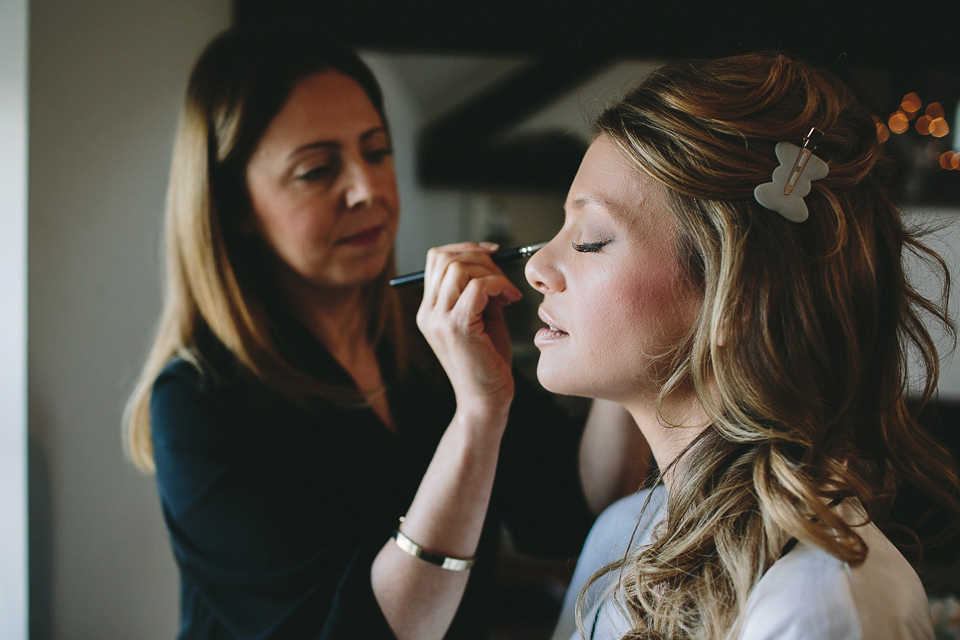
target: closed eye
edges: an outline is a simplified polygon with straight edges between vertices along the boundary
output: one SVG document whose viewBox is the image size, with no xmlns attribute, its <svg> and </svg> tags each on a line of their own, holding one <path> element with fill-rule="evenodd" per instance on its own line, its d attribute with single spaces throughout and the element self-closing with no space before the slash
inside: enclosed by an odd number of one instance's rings
<svg viewBox="0 0 960 640">
<path fill-rule="evenodd" d="M 393 149 L 388 147 L 387 148 L 377 149 L 366 153 L 367 161 L 373 164 L 379 164 L 385 159 L 393 154 Z"/>
<path fill-rule="evenodd" d="M 334 170 L 334 165 L 321 165 L 310 169 L 298 175 L 297 179 L 303 180 L 309 182 L 316 181 L 324 178 L 331 174 Z"/>
<path fill-rule="evenodd" d="M 575 251 L 586 253 L 599 252 L 601 248 L 608 244 L 611 240 L 603 240 L 603 241 L 583 243 L 572 242 L 572 246 Z"/>
</svg>

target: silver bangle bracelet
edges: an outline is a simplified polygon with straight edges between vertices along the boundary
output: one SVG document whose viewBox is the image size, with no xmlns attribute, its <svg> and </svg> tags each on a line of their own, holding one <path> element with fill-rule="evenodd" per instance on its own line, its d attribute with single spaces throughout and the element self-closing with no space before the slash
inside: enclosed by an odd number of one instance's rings
<svg viewBox="0 0 960 640">
<path fill-rule="evenodd" d="M 474 565 L 475 559 L 471 558 L 464 559 L 445 556 L 434 553 L 424 549 L 401 532 L 398 527 L 394 533 L 393 539 L 398 547 L 409 555 L 420 559 L 444 569 L 452 571 L 465 571 L 469 569 Z M 403 523 L 403 517 L 399 520 Z"/>
</svg>

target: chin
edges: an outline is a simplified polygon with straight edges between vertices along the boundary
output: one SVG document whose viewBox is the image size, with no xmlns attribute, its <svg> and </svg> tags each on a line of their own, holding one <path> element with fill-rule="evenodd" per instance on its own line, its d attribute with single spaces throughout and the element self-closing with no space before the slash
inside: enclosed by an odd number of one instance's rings
<svg viewBox="0 0 960 640">
<path fill-rule="evenodd" d="M 354 284 L 364 286 L 371 283 L 379 278 L 383 277 L 388 267 L 389 259 L 389 253 L 384 255 L 368 260 L 356 266 L 351 278 L 349 275 L 346 279 L 354 280 Z"/>
<path fill-rule="evenodd" d="M 593 397 L 586 388 L 565 376 L 556 370 L 545 366 L 542 355 L 537 368 L 537 378 L 543 388 L 548 391 L 560 395 L 586 397 Z"/>
<path fill-rule="evenodd" d="M 621 376 L 600 376 L 596 367 L 589 367 L 582 364 L 562 364 L 545 362 L 542 354 L 537 367 L 537 379 L 544 389 L 554 394 L 592 399 L 602 399 L 623 404 L 641 395 L 642 391 L 634 379 L 625 374 Z"/>
</svg>

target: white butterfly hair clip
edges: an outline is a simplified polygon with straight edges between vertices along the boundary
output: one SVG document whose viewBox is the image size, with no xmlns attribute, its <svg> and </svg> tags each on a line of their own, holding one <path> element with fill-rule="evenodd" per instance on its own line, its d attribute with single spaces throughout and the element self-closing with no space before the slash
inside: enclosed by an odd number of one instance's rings
<svg viewBox="0 0 960 640">
<path fill-rule="evenodd" d="M 779 164 L 772 174 L 772 181 L 757 186 L 754 191 L 755 198 L 765 208 L 778 212 L 786 219 L 796 223 L 804 222 L 808 217 L 808 210 L 803 198 L 811 191 L 811 181 L 822 179 L 828 175 L 829 167 L 824 161 L 812 154 L 824 133 L 815 128 L 811 128 L 804 140 L 802 148 L 785 141 L 778 142 L 775 149 Z"/>
</svg>

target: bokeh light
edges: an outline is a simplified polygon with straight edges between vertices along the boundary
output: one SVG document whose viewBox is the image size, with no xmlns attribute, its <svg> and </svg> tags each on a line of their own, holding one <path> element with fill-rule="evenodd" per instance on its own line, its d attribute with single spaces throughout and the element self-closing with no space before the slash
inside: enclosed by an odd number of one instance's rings
<svg viewBox="0 0 960 640">
<path fill-rule="evenodd" d="M 946 115 L 942 106 L 939 102 L 932 102 L 925 110 L 925 115 L 929 116 L 933 119 L 942 118 Z"/>
<path fill-rule="evenodd" d="M 890 137 L 890 131 L 888 127 L 883 122 L 877 121 L 876 125 L 878 141 L 882 144 L 886 142 Z"/>
<path fill-rule="evenodd" d="M 905 94 L 898 109 L 887 118 L 886 124 L 876 116 L 872 116 L 876 126 L 878 139 L 882 143 L 887 141 L 891 134 L 905 134 L 912 127 L 922 136 L 933 136 L 923 146 L 924 154 L 944 170 L 960 170 L 960 154 L 957 150 L 960 146 L 960 127 L 953 133 L 947 121 L 943 105 L 939 102 L 932 102 L 925 107 L 916 91 Z M 952 145 L 942 139 L 951 134 L 954 136 Z M 957 118 L 960 122 L 960 104 L 957 104 Z M 952 147 L 945 151 L 944 147 Z"/>
<path fill-rule="evenodd" d="M 917 93 L 912 92 L 905 95 L 901 103 L 901 110 L 908 114 L 915 114 L 922 107 L 922 103 Z"/>
<path fill-rule="evenodd" d="M 906 132 L 909 126 L 909 121 L 905 114 L 901 111 L 894 112 L 888 120 L 888 126 L 891 132 L 895 134 L 901 134 Z"/>
<path fill-rule="evenodd" d="M 937 117 L 930 122 L 929 129 L 930 134 L 937 138 L 941 138 L 949 134 L 949 127 L 946 121 L 943 117 Z"/>
</svg>

